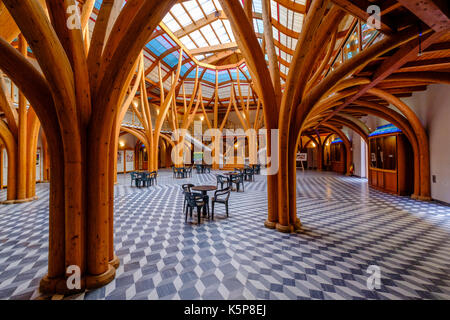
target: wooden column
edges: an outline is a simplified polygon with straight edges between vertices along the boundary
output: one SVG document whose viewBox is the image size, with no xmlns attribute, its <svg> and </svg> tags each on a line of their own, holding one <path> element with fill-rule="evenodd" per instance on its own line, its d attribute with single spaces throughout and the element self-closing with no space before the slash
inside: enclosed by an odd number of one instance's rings
<svg viewBox="0 0 450 320">
<path fill-rule="evenodd" d="M 318 146 L 317 144 L 318 151 L 317 158 L 318 156 L 317 163 L 317 169 L 318 171 L 322 171 L 323 169 L 323 147 L 321 139 L 320 134 L 317 134 L 317 138 Z"/>
<path fill-rule="evenodd" d="M 43 176 L 42 179 L 43 182 L 47 182 L 49 181 L 50 171 L 49 173 L 50 167 L 49 161 L 48 146 L 47 139 L 45 134 L 43 130 L 41 130 L 42 153 Z"/>
<path fill-rule="evenodd" d="M 26 176 L 26 196 L 27 200 L 31 201 L 36 199 L 36 163 L 37 147 L 39 134 L 40 124 L 35 112 L 31 107 L 27 113 L 27 138 L 26 163 L 27 167 Z M 40 159 L 40 160 L 42 164 L 42 159 Z"/>
<path fill-rule="evenodd" d="M 0 190 L 4 189 L 3 188 L 3 148 L 4 150 L 3 144 L 0 144 Z"/>
<path fill-rule="evenodd" d="M 22 200 L 26 198 L 26 188 L 27 166 L 27 101 L 25 96 L 19 88 L 19 113 L 18 111 L 19 119 L 18 146 L 18 157 L 17 180 L 17 199 Z M 25 39 L 21 33 L 19 36 L 19 50 L 22 55 L 27 56 L 27 43 Z"/>
</svg>

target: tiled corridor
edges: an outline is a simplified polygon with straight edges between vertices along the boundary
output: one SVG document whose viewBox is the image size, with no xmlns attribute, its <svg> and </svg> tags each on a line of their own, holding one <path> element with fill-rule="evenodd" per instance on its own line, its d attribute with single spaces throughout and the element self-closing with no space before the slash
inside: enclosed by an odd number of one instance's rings
<svg viewBox="0 0 450 320">
<path fill-rule="evenodd" d="M 450 299 L 450 207 L 434 203 L 419 202 L 403 197 L 397 197 L 369 189 L 366 180 L 327 173 L 306 172 L 298 174 L 298 213 L 305 230 L 295 234 L 283 234 L 263 227 L 267 212 L 266 178 L 258 175 L 256 181 L 246 183 L 244 192 L 230 194 L 230 218 L 225 218 L 223 206 L 219 206 L 214 221 L 204 220 L 197 226 L 195 217 L 186 224 L 182 210 L 183 196 L 180 187 L 181 183 L 215 184 L 215 173 L 198 175 L 194 173 L 191 179 L 174 180 L 170 171 L 160 171 L 158 186 L 139 189 L 130 186 L 129 176 L 120 176 L 116 188 L 115 231 L 115 250 L 121 262 L 114 281 L 102 288 L 82 294 L 64 298 L 75 299 L 365 299 L 415 299 L 419 298 Z M 31 203 L 0 207 L 0 299 L 30 299 L 41 298 L 37 291 L 40 278 L 46 273 L 48 242 L 48 185 L 38 185 L 39 200 Z M 381 288 L 372 290 L 367 287 L 367 268 L 371 265 L 379 266 L 381 273 Z"/>
</svg>

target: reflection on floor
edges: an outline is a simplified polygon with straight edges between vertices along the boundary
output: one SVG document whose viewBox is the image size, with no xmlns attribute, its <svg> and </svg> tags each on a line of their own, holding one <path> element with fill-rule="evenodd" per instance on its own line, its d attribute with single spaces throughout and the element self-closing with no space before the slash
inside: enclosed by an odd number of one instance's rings
<svg viewBox="0 0 450 320">
<path fill-rule="evenodd" d="M 450 207 L 393 196 L 369 189 L 366 180 L 325 173 L 298 173 L 298 211 L 305 230 L 296 234 L 284 234 L 262 227 L 268 211 L 265 177 L 257 176 L 256 181 L 245 184 L 245 192 L 233 192 L 230 201 L 230 217 L 225 219 L 223 207 L 219 207 L 214 221 L 203 220 L 201 225 L 197 225 L 195 217 L 186 225 L 182 211 L 183 198 L 179 184 L 190 182 L 197 184 L 215 184 L 214 173 L 196 175 L 189 179 L 174 180 L 170 171 L 160 172 L 159 186 L 140 189 L 130 186 L 129 176 L 120 176 L 116 189 L 115 230 L 115 250 L 121 261 L 115 281 L 100 289 L 66 298 L 73 299 L 368 299 L 450 299 Z M 47 271 L 48 229 L 48 185 L 38 185 L 39 200 L 31 203 L 0 207 L 0 299 L 32 299 L 40 297 L 37 289 L 40 279 Z M 370 265 L 379 266 L 381 273 L 381 286 L 372 290 L 366 285 L 370 274 L 366 272 Z"/>
</svg>

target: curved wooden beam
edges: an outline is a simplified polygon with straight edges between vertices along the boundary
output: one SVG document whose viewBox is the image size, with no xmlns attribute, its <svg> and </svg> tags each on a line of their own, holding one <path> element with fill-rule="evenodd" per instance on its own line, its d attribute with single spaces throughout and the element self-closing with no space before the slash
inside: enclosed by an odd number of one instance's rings
<svg viewBox="0 0 450 320">
<path fill-rule="evenodd" d="M 7 88 L 3 78 L 3 74 L 0 69 L 0 110 L 4 112 L 8 123 L 8 126 L 11 132 L 16 139 L 18 138 L 18 115 L 17 111 L 13 106 L 8 94 L 6 92 Z M 11 80 L 11 86 L 15 85 Z"/>
<path fill-rule="evenodd" d="M 342 139 L 344 144 L 346 148 L 346 175 L 350 175 L 350 169 L 352 162 L 353 159 L 352 154 L 352 148 L 349 140 L 345 134 L 339 129 L 331 124 L 327 123 L 323 123 L 322 125 L 321 123 L 321 127 L 324 127 L 334 132 Z"/>
<path fill-rule="evenodd" d="M 312 108 L 321 98 L 327 94 L 334 85 L 351 74 L 362 66 L 367 64 L 374 59 L 387 52 L 418 36 L 415 28 L 409 28 L 399 32 L 393 36 L 384 38 L 384 39 L 374 44 L 342 64 L 335 70 L 325 77 L 317 86 L 312 89 L 310 93 L 305 96 L 301 104 L 297 107 L 298 111 L 295 116 L 294 123 L 295 123 L 293 135 L 298 136 L 305 118 Z"/>
<path fill-rule="evenodd" d="M 417 136 L 420 154 L 420 175 L 421 179 L 420 186 L 420 195 L 419 199 L 424 200 L 431 200 L 430 171 L 430 164 L 429 143 L 427 134 L 416 113 L 411 109 L 402 101 L 398 98 L 380 89 L 373 88 L 368 90 L 368 93 L 379 97 L 394 105 L 396 107 L 405 115 L 413 128 Z"/>
<path fill-rule="evenodd" d="M 50 230 L 49 253 L 48 278 L 56 278 L 65 274 L 65 224 L 64 213 L 65 209 L 64 174 L 64 160 L 61 150 L 64 149 L 57 117 L 52 95 L 47 82 L 39 71 L 22 55 L 17 50 L 0 37 L 0 67 L 25 95 L 37 114 L 42 124 L 48 142 L 51 166 L 52 168 L 50 178 L 51 185 L 50 200 L 50 221 L 49 226 Z"/>
<path fill-rule="evenodd" d="M 357 107 L 353 106 L 347 108 L 347 109 L 362 112 L 376 116 L 385 120 L 393 124 L 401 130 L 405 134 L 411 145 L 413 149 L 414 159 L 414 192 L 412 197 L 415 198 L 419 197 L 420 193 L 420 168 L 419 170 L 420 162 L 419 149 L 417 137 L 412 127 L 408 121 L 404 116 L 393 109 L 372 102 L 357 100 Z"/>
<path fill-rule="evenodd" d="M 426 82 L 437 83 L 450 84 L 450 72 L 437 72 L 428 71 L 424 72 L 410 72 L 400 73 L 392 75 L 385 79 L 385 81 L 409 81 Z"/>
<path fill-rule="evenodd" d="M 7 125 L 2 121 L 0 119 L 0 138 L 4 143 L 7 151 L 8 161 L 8 176 L 7 183 L 8 187 L 7 194 L 7 201 L 12 201 L 16 199 L 17 185 L 17 172 L 16 168 L 17 160 L 17 148 L 15 140 Z"/>
<path fill-rule="evenodd" d="M 346 126 L 355 132 L 362 138 L 363 138 L 366 143 L 368 143 L 368 135 L 366 135 L 364 131 L 355 123 L 347 119 L 339 117 L 340 116 L 335 116 L 326 122 L 335 126 L 337 125 L 341 125 Z"/>
</svg>

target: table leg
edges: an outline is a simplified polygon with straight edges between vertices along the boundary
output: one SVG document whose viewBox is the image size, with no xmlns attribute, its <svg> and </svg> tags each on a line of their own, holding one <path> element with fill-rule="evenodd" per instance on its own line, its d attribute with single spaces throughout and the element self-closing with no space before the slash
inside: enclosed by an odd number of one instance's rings
<svg viewBox="0 0 450 320">
<path fill-rule="evenodd" d="M 204 207 L 203 210 L 203 216 L 206 217 L 207 215 L 206 207 Z M 203 199 L 205 199 L 207 195 L 207 192 L 206 191 L 202 191 Z M 209 210 L 209 199 L 208 202 L 206 204 L 208 207 Z"/>
</svg>

